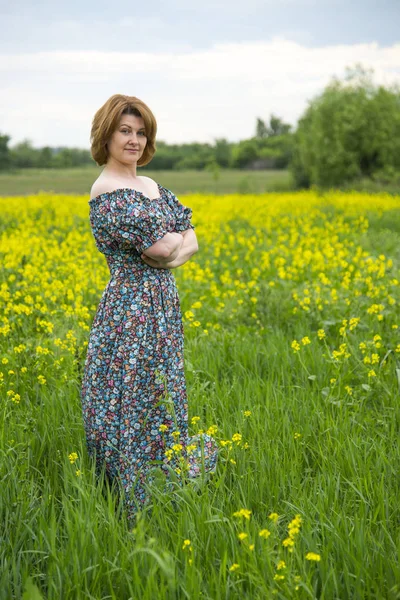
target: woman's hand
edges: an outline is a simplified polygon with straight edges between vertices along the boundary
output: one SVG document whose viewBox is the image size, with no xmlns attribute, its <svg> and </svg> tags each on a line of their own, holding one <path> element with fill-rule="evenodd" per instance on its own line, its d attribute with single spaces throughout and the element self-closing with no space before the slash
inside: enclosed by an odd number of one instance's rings
<svg viewBox="0 0 400 600">
<path fill-rule="evenodd" d="M 150 266 L 154 268 L 169 269 L 178 267 L 185 263 L 189 259 L 182 257 L 178 257 L 168 262 L 161 262 L 156 260 L 149 257 L 142 253 L 141 257 L 144 262 Z"/>
</svg>

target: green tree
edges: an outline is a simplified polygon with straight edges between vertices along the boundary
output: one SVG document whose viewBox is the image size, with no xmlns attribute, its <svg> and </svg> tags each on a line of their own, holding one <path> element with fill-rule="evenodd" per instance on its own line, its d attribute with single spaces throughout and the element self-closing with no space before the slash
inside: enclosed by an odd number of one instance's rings
<svg viewBox="0 0 400 600">
<path fill-rule="evenodd" d="M 233 144 L 228 142 L 225 138 L 219 138 L 215 140 L 214 150 L 215 162 L 221 167 L 229 167 L 231 163 L 232 157 L 232 148 Z"/>
<path fill-rule="evenodd" d="M 53 166 L 53 153 L 51 148 L 47 146 L 42 148 L 39 152 L 38 162 L 38 166 L 41 168 L 49 168 Z"/>
<path fill-rule="evenodd" d="M 292 128 L 290 124 L 285 123 L 282 119 L 272 114 L 270 116 L 269 124 L 267 124 L 261 119 L 257 116 L 256 129 L 256 138 L 261 139 L 278 136 L 284 135 L 289 133 Z"/>
<path fill-rule="evenodd" d="M 313 184 L 323 187 L 337 186 L 361 177 L 374 177 L 377 173 L 388 169 L 397 170 L 400 166 L 400 95 L 398 87 L 388 89 L 373 84 L 371 71 L 357 65 L 353 68 L 348 68 L 344 82 L 334 78 L 321 95 L 313 99 L 300 119 L 294 137 L 293 157 L 290 167 L 297 187 L 307 187 Z"/>
<path fill-rule="evenodd" d="M 12 166 L 19 168 L 30 168 L 38 166 L 38 159 L 39 151 L 32 147 L 32 142 L 28 139 L 26 139 L 21 142 L 15 145 L 11 149 L 10 154 Z"/>
<path fill-rule="evenodd" d="M 258 117 L 257 116 L 256 129 L 256 137 L 262 139 L 268 137 L 268 128 L 264 121 Z"/>
<path fill-rule="evenodd" d="M 232 166 L 238 168 L 243 168 L 247 167 L 249 163 L 259 158 L 259 150 L 256 137 L 251 139 L 241 141 L 234 146 L 232 150 Z"/>
<path fill-rule="evenodd" d="M 290 132 L 291 128 L 292 128 L 290 124 L 284 123 L 282 119 L 272 114 L 271 113 L 269 126 L 267 128 L 267 136 L 271 137 L 284 135 Z"/>
<path fill-rule="evenodd" d="M 9 168 L 11 162 L 10 151 L 8 147 L 8 143 L 10 139 L 9 135 L 4 135 L 0 134 L 0 170 L 5 170 Z"/>
</svg>

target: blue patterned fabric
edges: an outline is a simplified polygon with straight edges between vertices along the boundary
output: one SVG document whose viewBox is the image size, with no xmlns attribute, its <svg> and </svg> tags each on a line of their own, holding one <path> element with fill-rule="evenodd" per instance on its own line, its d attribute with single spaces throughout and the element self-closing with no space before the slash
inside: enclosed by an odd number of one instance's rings
<svg viewBox="0 0 400 600">
<path fill-rule="evenodd" d="M 104 254 L 110 271 L 110 278 L 104 290 L 91 326 L 81 388 L 82 413 L 89 455 L 95 457 L 98 471 L 104 466 L 109 479 L 118 477 L 122 485 L 129 519 L 135 514 L 138 506 L 143 506 L 148 500 L 144 485 L 149 470 L 157 463 L 168 479 L 170 471 L 167 466 L 178 467 L 177 456 L 181 455 L 189 461 L 189 478 L 196 478 L 202 471 L 202 447 L 205 473 L 215 471 L 218 452 L 215 440 L 207 434 L 188 436 L 188 408 L 184 367 L 182 315 L 175 279 L 171 270 L 149 267 L 139 255 L 168 232 L 183 231 L 194 227 L 191 222 L 192 210 L 182 205 L 170 190 L 158 184 L 160 197 L 152 199 L 133 189 L 123 188 L 102 194 L 90 200 L 90 223 L 97 248 Z M 165 452 L 179 442 L 183 450 L 168 461 Z M 161 425 L 168 426 L 166 431 L 159 430 Z M 173 431 L 180 431 L 179 436 L 173 437 Z"/>
</svg>

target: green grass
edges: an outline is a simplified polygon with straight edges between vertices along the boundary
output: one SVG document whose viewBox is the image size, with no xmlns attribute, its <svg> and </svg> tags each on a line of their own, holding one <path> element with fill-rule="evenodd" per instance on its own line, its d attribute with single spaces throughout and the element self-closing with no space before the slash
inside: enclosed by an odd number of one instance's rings
<svg viewBox="0 0 400 600">
<path fill-rule="evenodd" d="M 190 193 L 214 193 L 218 194 L 229 193 L 259 193 L 267 191 L 282 191 L 292 189 L 291 175 L 285 170 L 271 171 L 246 171 L 230 169 L 221 169 L 217 182 L 209 171 L 153 171 L 145 169 L 139 169 L 137 174 L 149 176 L 169 189 L 173 189 L 175 194 Z M 42 191 L 73 194 L 89 194 L 93 183 L 101 172 L 101 168 L 95 167 L 87 167 L 85 168 L 57 169 L 22 169 L 13 173 L 0 173 L 0 196 L 15 195 L 26 195 Z"/>
<path fill-rule="evenodd" d="M 104 258 L 95 250 L 86 216 L 72 214 L 68 206 L 59 218 L 56 207 L 36 204 L 24 216 L 31 224 L 30 236 L 26 222 L 15 222 L 19 215 L 7 215 L 1 251 L 7 258 L 2 272 L 3 324 L 7 315 L 13 326 L 12 335 L 1 335 L 1 369 L 4 373 L 0 419 L 0 600 L 140 600 L 263 600 L 273 598 L 281 600 L 399 600 L 400 592 L 399 416 L 400 361 L 395 349 L 400 340 L 391 323 L 399 323 L 397 279 L 400 271 L 400 207 L 368 215 L 370 225 L 363 234 L 349 216 L 350 230 L 343 229 L 342 215 L 331 206 L 328 221 L 334 228 L 322 236 L 312 228 L 323 222 L 323 212 L 311 222 L 287 214 L 273 231 L 256 229 L 245 221 L 223 225 L 211 243 L 203 243 L 195 261 L 210 268 L 221 293 L 227 289 L 221 279 L 227 272 L 249 283 L 264 254 L 283 244 L 276 257 L 288 256 L 289 238 L 275 239 L 286 231 L 310 242 L 311 249 L 319 251 L 335 232 L 344 248 L 361 247 L 372 256 L 361 276 L 371 280 L 361 297 L 340 284 L 349 265 L 344 259 L 335 272 L 326 270 L 339 297 L 321 315 L 314 309 L 294 312 L 293 294 L 319 280 L 312 263 L 301 270 L 307 251 L 297 256 L 303 280 L 279 278 L 272 259 L 270 275 L 251 288 L 259 302 L 234 314 L 237 298 L 225 299 L 226 307 L 218 313 L 206 282 L 195 282 L 176 271 L 183 312 L 206 293 L 200 313 L 203 329 L 208 321 L 221 327 L 206 334 L 186 324 L 185 357 L 190 417 L 200 415 L 200 427 L 218 426 L 218 438 L 229 439 L 238 432 L 250 446 L 246 449 L 234 444 L 230 453 L 222 450 L 216 473 L 209 481 L 165 491 L 154 484 L 151 501 L 132 528 L 128 527 L 117 492 L 98 481 L 86 452 L 79 394 L 88 333 L 79 324 L 91 321 L 105 280 Z M 381 363 L 374 365 L 378 376 L 369 387 L 358 344 L 379 332 L 382 336 Z M 347 336 L 351 360 L 334 362 L 329 355 L 344 339 L 338 334 L 343 318 L 362 317 L 359 326 Z M 385 306 L 383 322 L 366 312 L 385 287 L 398 303 Z M 46 294 L 25 298 L 37 286 L 44 271 L 43 287 L 55 282 L 63 297 L 54 306 Z M 303 519 L 292 554 L 283 545 L 289 522 L 299 513 Z M 394 261 L 392 267 L 379 277 L 371 259 L 383 254 Z M 313 341 L 295 354 L 290 343 L 309 335 Z M 63 348 L 53 343 L 72 329 L 77 337 Z M 90 320 L 76 314 L 80 296 L 90 311 Z M 54 323 L 54 332 L 39 332 L 42 317 Z M 21 394 L 21 403 L 14 404 L 6 393 L 9 388 Z M 250 520 L 232 516 L 241 508 L 252 510 Z M 35 354 L 36 345 L 50 348 L 55 355 Z M 306 561 L 305 556 L 309 551 L 320 554 L 321 562 Z M 12 263 L 21 243 L 26 245 L 20 262 Z M 60 234 L 63 251 L 48 242 Z M 317 340 L 317 329 L 324 327 L 328 340 Z M 182 549 L 184 539 L 191 539 L 192 552 Z M 67 458 L 72 451 L 80 456 L 74 465 Z M 266 540 L 258 535 L 265 527 L 272 533 Z M 37 383 L 38 372 L 46 377 L 46 386 Z M 268 517 L 273 511 L 280 515 L 276 525 Z M 40 302 L 48 303 L 50 312 L 42 314 Z M 14 351 L 22 341 L 30 351 Z M 249 540 L 239 541 L 239 532 L 248 533 Z M 351 383 L 355 392 L 350 396 L 345 386 Z M 39 302 L 32 314 L 24 310 Z M 282 558 L 287 568 L 276 570 Z M 386 368 L 381 364 L 388 347 Z M 283 572 L 283 582 L 273 578 Z"/>
<path fill-rule="evenodd" d="M 253 170 L 221 169 L 216 178 L 211 171 L 188 170 L 184 171 L 154 171 L 146 168 L 138 170 L 138 174 L 148 176 L 178 194 L 193 193 L 217 194 L 236 193 L 245 193 L 282 192 L 294 189 L 293 178 L 288 170 Z M 101 172 L 101 168 L 94 166 L 89 167 L 60 169 L 22 169 L 12 172 L 0 172 L 0 196 L 36 194 L 42 191 L 72 194 L 89 194 L 93 183 Z M 371 193 L 377 193 L 386 192 L 390 194 L 400 194 L 400 186 L 397 182 L 389 183 L 376 182 L 366 179 L 349 184 L 344 184 L 339 188 L 346 191 L 356 190 Z"/>
</svg>

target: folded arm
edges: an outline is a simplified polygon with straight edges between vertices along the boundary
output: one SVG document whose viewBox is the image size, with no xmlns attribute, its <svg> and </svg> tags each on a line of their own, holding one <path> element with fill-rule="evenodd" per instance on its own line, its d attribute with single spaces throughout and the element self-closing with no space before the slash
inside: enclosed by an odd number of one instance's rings
<svg viewBox="0 0 400 600">
<path fill-rule="evenodd" d="M 162 238 L 149 247 L 143 252 L 142 256 L 162 263 L 170 262 L 176 258 L 183 244 L 184 239 L 181 233 L 175 232 L 168 233 Z"/>
<path fill-rule="evenodd" d="M 191 228 L 180 233 L 174 232 L 168 235 L 180 236 L 181 240 L 168 255 L 160 253 L 159 249 L 155 249 L 155 246 L 164 240 L 168 236 L 165 236 L 141 255 L 142 259 L 150 266 L 157 268 L 175 268 L 180 266 L 187 262 L 199 249 L 196 235 L 193 229 Z M 165 245 L 163 249 L 165 253 L 166 251 Z"/>
</svg>

